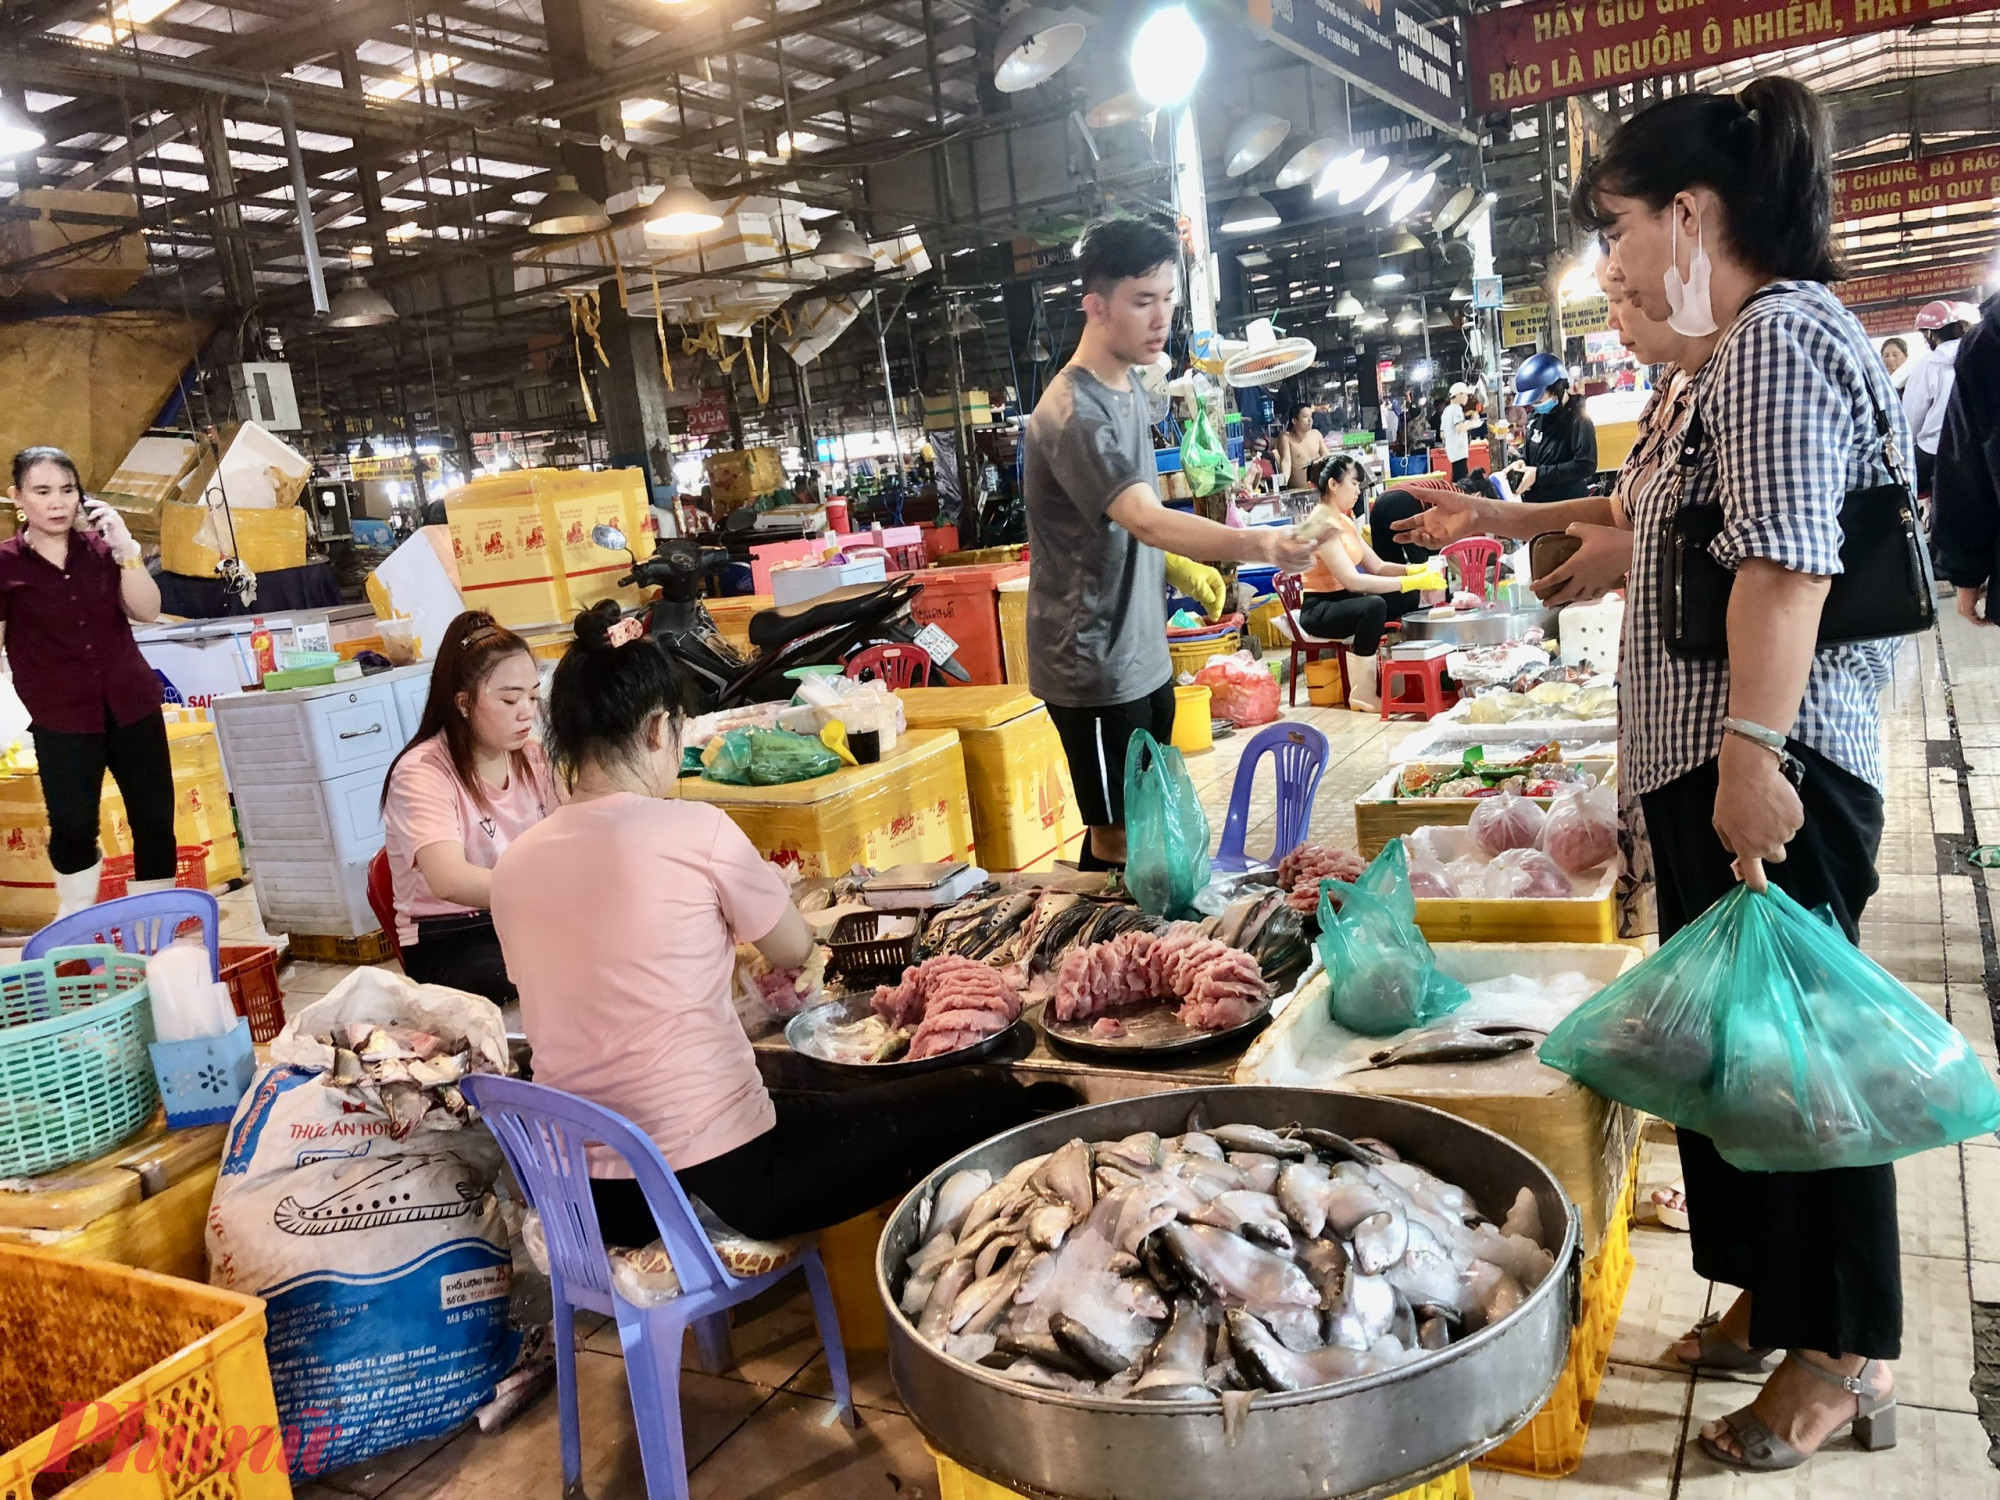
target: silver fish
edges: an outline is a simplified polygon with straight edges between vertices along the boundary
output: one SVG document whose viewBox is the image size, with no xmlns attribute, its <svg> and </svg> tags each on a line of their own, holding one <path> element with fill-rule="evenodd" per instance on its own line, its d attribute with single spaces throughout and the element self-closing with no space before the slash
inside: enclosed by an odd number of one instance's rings
<svg viewBox="0 0 2000 1500">
<path fill-rule="evenodd" d="M 1052 1282 L 1058 1268 L 1058 1259 L 1053 1253 L 1043 1252 L 1028 1262 L 1024 1270 L 1021 1284 L 1013 1299 L 1018 1306 L 1033 1303 Z"/>
<path fill-rule="evenodd" d="M 1008 1308 L 1023 1279 L 1021 1269 L 1009 1267 L 973 1283 L 953 1303 L 949 1328 L 952 1333 L 987 1333 Z"/>
<path fill-rule="evenodd" d="M 1176 1302 L 1168 1331 L 1150 1353 L 1132 1395 L 1153 1400 L 1202 1399 L 1215 1394 L 1206 1384 L 1208 1329 L 1196 1303 L 1186 1298 Z"/>
<path fill-rule="evenodd" d="M 1180 1136 L 1172 1138 L 1165 1143 L 1170 1149 L 1191 1155 L 1198 1155 L 1218 1163 L 1225 1161 L 1225 1151 L 1209 1134 L 1191 1131 Z"/>
<path fill-rule="evenodd" d="M 1029 1180 L 1029 1185 L 1052 1200 L 1066 1203 L 1080 1219 L 1089 1214 L 1096 1198 L 1092 1175 L 1092 1155 L 1090 1147 L 1080 1140 L 1072 1140 L 1057 1150 Z"/>
<path fill-rule="evenodd" d="M 1297 1248 L 1295 1253 L 1309 1280 L 1319 1293 L 1319 1307 L 1324 1310 L 1339 1307 L 1345 1299 L 1345 1288 L 1351 1265 L 1351 1258 L 1339 1242 L 1331 1239 L 1314 1239 Z"/>
<path fill-rule="evenodd" d="M 1242 1309 L 1232 1309 L 1226 1314 L 1237 1365 L 1255 1384 L 1272 1391 L 1296 1391 L 1377 1372 L 1390 1366 L 1371 1351 L 1357 1351 L 1333 1344 L 1306 1354 L 1289 1350 L 1256 1318 Z"/>
<path fill-rule="evenodd" d="M 1355 1263 L 1364 1275 L 1378 1275 L 1401 1260 L 1409 1243 L 1409 1221 L 1403 1213 L 1393 1207 L 1370 1215 L 1354 1227 L 1351 1239 Z"/>
<path fill-rule="evenodd" d="M 977 1194 L 967 1206 L 958 1232 L 961 1240 L 969 1238 L 999 1215 L 1002 1210 L 1021 1189 L 1021 1184 L 1004 1179 Z"/>
<path fill-rule="evenodd" d="M 956 1172 L 942 1184 L 935 1195 L 931 1224 L 933 1231 L 955 1237 L 960 1233 L 973 1203 L 993 1184 L 992 1173 L 979 1169 Z"/>
<path fill-rule="evenodd" d="M 1190 1217 L 1191 1222 L 1213 1226 L 1234 1232 L 1255 1243 L 1286 1251 L 1293 1249 L 1293 1238 L 1278 1200 L 1269 1194 L 1251 1191 L 1237 1191 L 1220 1195 Z"/>
<path fill-rule="evenodd" d="M 1173 1223 L 1159 1231 L 1165 1251 L 1188 1282 L 1212 1298 L 1243 1303 L 1293 1304 L 1310 1307 L 1318 1305 L 1318 1294 L 1297 1264 L 1221 1229 Z"/>
<path fill-rule="evenodd" d="M 1049 1320 L 1050 1335 L 1065 1352 L 1105 1376 L 1118 1375 L 1130 1367 L 1131 1360 L 1079 1321 L 1057 1312 Z"/>
<path fill-rule="evenodd" d="M 1135 1174 L 1141 1174 L 1154 1170 L 1162 1163 L 1163 1142 L 1155 1132 L 1141 1132 L 1098 1148 L 1095 1156 L 1100 1166 L 1107 1163 L 1123 1166 Z"/>
<path fill-rule="evenodd" d="M 1397 1298 L 1394 1288 L 1381 1277 L 1350 1273 L 1346 1279 L 1341 1306 L 1329 1316 L 1326 1326 L 1327 1341 L 1359 1351 L 1369 1349 L 1390 1330 L 1396 1318 Z"/>
<path fill-rule="evenodd" d="M 1284 1137 L 1263 1127 L 1241 1124 L 1230 1124 L 1215 1127 L 1207 1132 L 1228 1152 L 1248 1152 L 1284 1159 L 1302 1159 L 1311 1153 L 1311 1146 L 1303 1141 Z"/>
<path fill-rule="evenodd" d="M 911 1256 L 907 1264 L 912 1276 L 935 1276 L 954 1255 L 955 1242 L 951 1233 L 940 1230 Z"/>
<path fill-rule="evenodd" d="M 1460 1023 L 1425 1029 L 1388 1048 L 1370 1054 L 1367 1066 L 1372 1069 L 1412 1065 L 1485 1061 L 1536 1047 L 1546 1035 L 1544 1031 L 1499 1023 Z"/>
<path fill-rule="evenodd" d="M 1326 1207 L 1324 1195 L 1329 1183 L 1325 1178 L 1314 1173 L 1303 1163 L 1287 1163 L 1278 1174 L 1275 1192 L 1279 1206 L 1292 1223 L 1309 1239 L 1317 1237 L 1326 1226 Z"/>
<path fill-rule="evenodd" d="M 1466 1277 L 1448 1249 L 1428 1227 L 1418 1220 L 1408 1220 L 1407 1225 L 1408 1242 L 1403 1257 L 1383 1274 L 1413 1305 L 1449 1308 L 1461 1315 L 1466 1305 L 1467 1289 Z"/>
<path fill-rule="evenodd" d="M 1242 1173 L 1250 1190 L 1266 1193 L 1273 1191 L 1281 1164 L 1277 1158 L 1258 1153 L 1231 1153 L 1227 1163 Z"/>
<path fill-rule="evenodd" d="M 983 1279 L 994 1273 L 1018 1249 L 1021 1242 L 1018 1235 L 998 1235 L 989 1240 L 974 1259 L 976 1279 Z"/>
<path fill-rule="evenodd" d="M 951 1331 L 950 1320 L 956 1300 L 973 1281 L 973 1266 L 969 1260 L 954 1260 L 940 1273 L 924 1306 L 918 1325 L 919 1336 L 933 1345 L 941 1345 L 944 1338 Z"/>
<path fill-rule="evenodd" d="M 1075 1216 L 1073 1211 L 1067 1204 L 1050 1204 L 1036 1209 L 1028 1216 L 1026 1229 L 1029 1242 L 1040 1250 L 1050 1250 L 1059 1246 L 1073 1223 Z"/>
</svg>

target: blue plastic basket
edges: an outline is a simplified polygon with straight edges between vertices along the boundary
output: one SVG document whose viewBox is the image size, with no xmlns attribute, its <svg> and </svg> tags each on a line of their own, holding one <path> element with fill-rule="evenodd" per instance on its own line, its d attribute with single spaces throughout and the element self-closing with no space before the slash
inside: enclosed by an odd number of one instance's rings
<svg viewBox="0 0 2000 1500">
<path fill-rule="evenodd" d="M 153 1042 L 148 1049 L 166 1111 L 168 1127 L 174 1129 L 229 1121 L 254 1076 L 256 1064 L 249 1022 L 241 1018 L 233 1030 L 221 1036 L 174 1042 Z"/>
<path fill-rule="evenodd" d="M 0 1177 L 30 1176 L 98 1155 L 139 1128 L 152 1113 L 158 1094 L 147 1048 L 153 1035 L 144 956 L 124 954 L 106 944 L 56 948 L 39 959 L 0 968 Z"/>
</svg>

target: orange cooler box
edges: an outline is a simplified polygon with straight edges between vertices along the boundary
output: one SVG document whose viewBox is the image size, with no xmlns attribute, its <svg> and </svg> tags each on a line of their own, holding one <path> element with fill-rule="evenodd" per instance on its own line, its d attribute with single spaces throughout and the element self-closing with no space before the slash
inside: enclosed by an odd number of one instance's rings
<svg viewBox="0 0 2000 1500">
<path fill-rule="evenodd" d="M 969 674 L 972 685 L 998 686 L 1007 682 L 1000 616 L 999 584 L 1028 576 L 1029 563 L 1018 563 L 931 568 L 913 576 L 924 587 L 913 603 L 913 616 L 919 624 L 935 623 L 958 643 L 957 659 Z"/>
</svg>

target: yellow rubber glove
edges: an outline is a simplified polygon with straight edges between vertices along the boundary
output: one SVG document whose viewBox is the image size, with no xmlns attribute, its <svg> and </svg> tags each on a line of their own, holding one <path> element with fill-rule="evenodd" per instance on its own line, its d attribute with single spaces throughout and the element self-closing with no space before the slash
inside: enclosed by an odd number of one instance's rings
<svg viewBox="0 0 2000 1500">
<path fill-rule="evenodd" d="M 1211 621 L 1221 617 L 1225 595 L 1224 585 L 1220 574 L 1216 569 L 1170 553 L 1165 558 L 1166 577 L 1171 586 L 1201 605 L 1205 617 Z"/>
<path fill-rule="evenodd" d="M 1448 588 L 1448 582 L 1443 573 L 1434 569 L 1429 569 L 1424 571 L 1405 575 L 1401 582 L 1401 592 L 1441 591 Z"/>
</svg>

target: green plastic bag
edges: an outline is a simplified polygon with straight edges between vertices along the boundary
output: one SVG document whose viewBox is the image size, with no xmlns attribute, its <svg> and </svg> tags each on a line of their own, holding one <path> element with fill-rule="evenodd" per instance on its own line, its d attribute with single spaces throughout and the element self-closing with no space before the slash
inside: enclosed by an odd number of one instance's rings
<svg viewBox="0 0 2000 1500">
<path fill-rule="evenodd" d="M 1218 436 L 1209 414 L 1205 397 L 1197 396 L 1195 417 L 1184 434 L 1181 449 L 1182 469 L 1192 495 L 1199 497 L 1226 489 L 1235 483 L 1239 472 L 1237 466 L 1229 460 L 1224 444 Z"/>
<path fill-rule="evenodd" d="M 1154 917 L 1178 918 L 1208 881 L 1210 872 L 1210 825 L 1179 751 L 1171 745 L 1161 747 L 1146 730 L 1134 730 L 1127 748 L 1123 800 L 1128 846 L 1125 884 L 1142 909 Z"/>
<path fill-rule="evenodd" d="M 838 770 L 843 765 L 839 755 L 817 739 L 778 729 L 726 730 L 712 754 L 707 756 L 702 776 L 710 781 L 741 785 L 776 785 L 813 779 Z"/>
<path fill-rule="evenodd" d="M 1384 1036 L 1428 1024 L 1456 1009 L 1470 997 L 1465 986 L 1436 969 L 1434 952 L 1415 923 L 1415 900 L 1410 889 L 1403 841 L 1393 840 L 1353 884 L 1328 879 L 1321 882 L 1318 949 L 1329 979 L 1331 1016 L 1342 1026 L 1361 1035 Z"/>
<path fill-rule="evenodd" d="M 1540 1059 L 1601 1093 L 1711 1137 L 1725 1160 L 1746 1171 L 1803 1171 L 1875 1165 L 2000 1129 L 2000 1093 L 1960 1033 L 1860 951 L 1829 920 L 1806 910 L 1776 886 L 1761 894 L 1740 885 L 1647 959 L 1570 1014 L 1541 1045 Z"/>
</svg>

